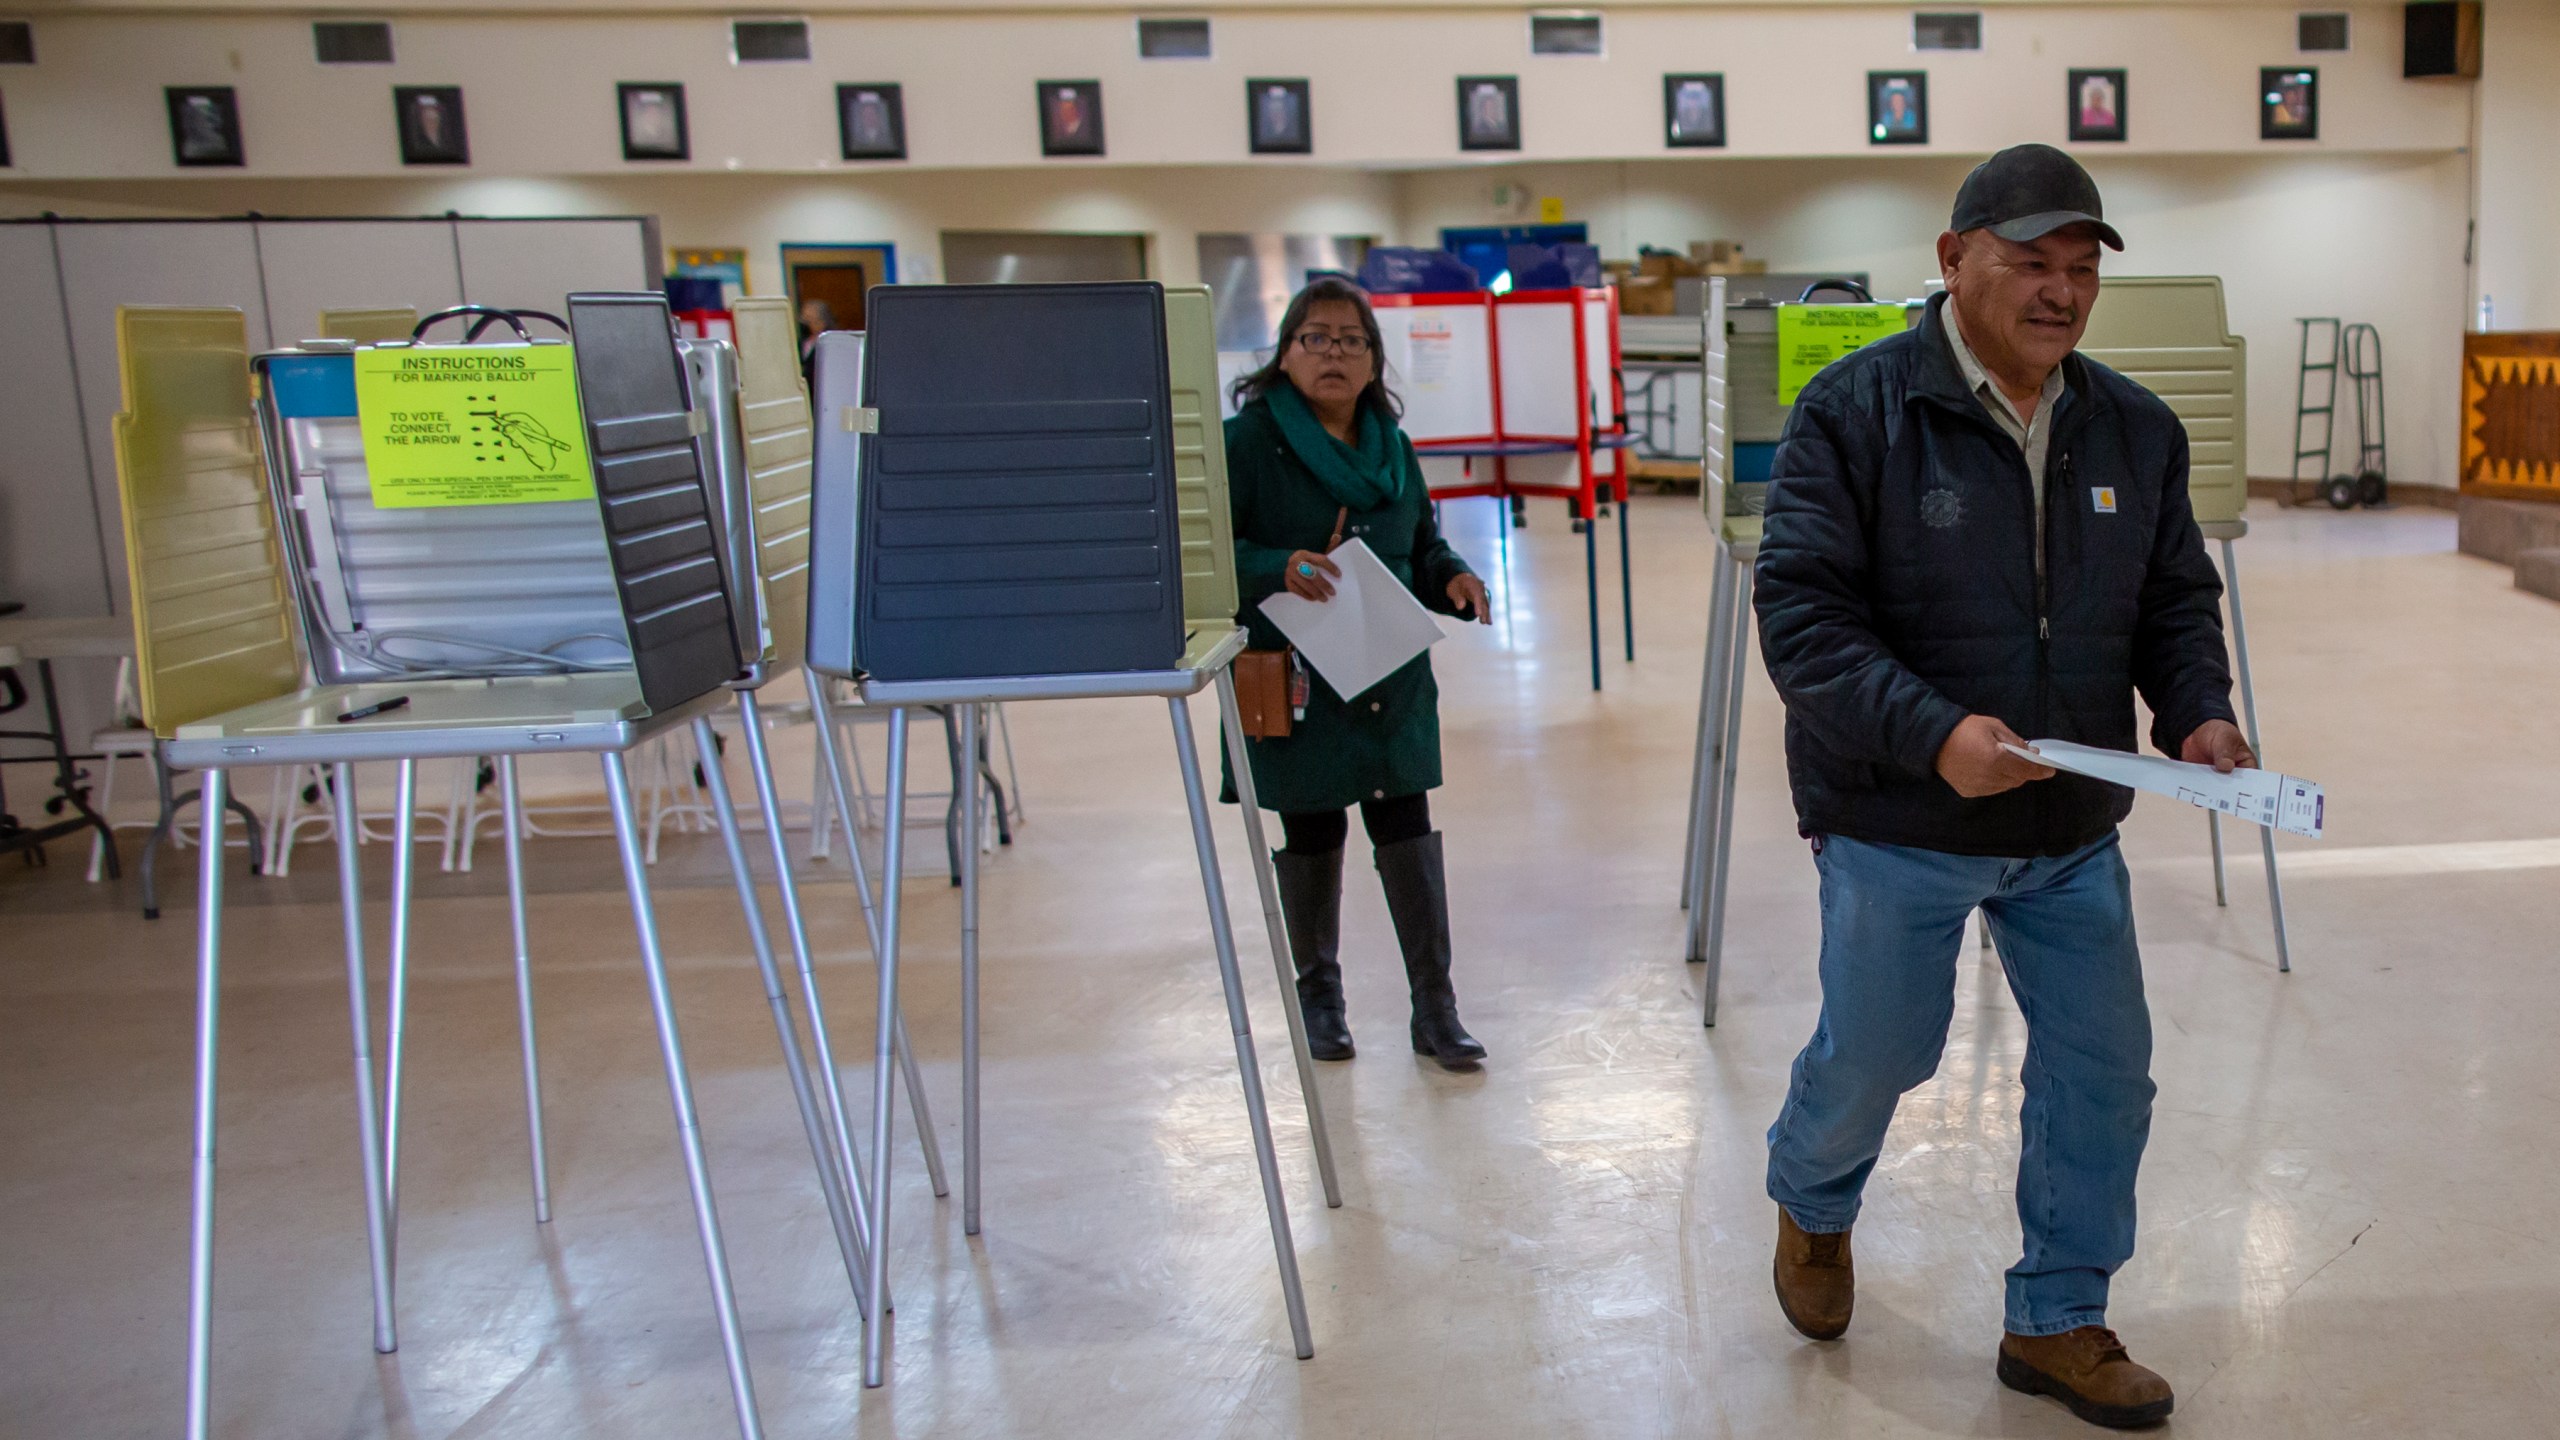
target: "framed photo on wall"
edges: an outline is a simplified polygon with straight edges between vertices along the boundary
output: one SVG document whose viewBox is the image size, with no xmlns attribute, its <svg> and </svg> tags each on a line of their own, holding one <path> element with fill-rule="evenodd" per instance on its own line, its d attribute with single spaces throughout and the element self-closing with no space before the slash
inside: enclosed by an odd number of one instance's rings
<svg viewBox="0 0 2560 1440">
<path fill-rule="evenodd" d="M 166 87 L 164 91 L 171 131 L 174 160 L 180 167 L 237 167 L 246 164 L 235 89 L 231 87 Z"/>
<path fill-rule="evenodd" d="M 2121 142 L 2127 139 L 2126 85 L 2128 73 L 2122 69 L 2074 69 L 2069 72 L 2067 95 L 2069 107 L 2069 138 L 2075 142 Z"/>
<path fill-rule="evenodd" d="M 902 87 L 896 83 L 878 84 L 840 84 L 836 88 L 842 158 L 849 161 L 900 160 L 908 158 L 904 133 Z"/>
<path fill-rule="evenodd" d="M 1467 151 L 1515 151 L 1521 148 L 1517 77 L 1511 76 L 1460 76 L 1456 81 L 1460 148 Z"/>
<path fill-rule="evenodd" d="M 1249 151 L 1256 154 L 1309 154 L 1312 150 L 1310 83 L 1307 79 L 1251 79 L 1247 80 Z"/>
<path fill-rule="evenodd" d="M 402 162 L 406 165 L 462 165 L 470 163 L 461 87 L 394 87 L 393 94 Z"/>
<path fill-rule="evenodd" d="M 669 82 L 621 82 L 617 86 L 623 153 L 625 161 L 686 161 L 690 159 L 689 135 L 683 85 Z"/>
<path fill-rule="evenodd" d="M 2267 68 L 2260 70 L 2259 112 L 2261 140 L 2316 140 L 2318 136 L 2318 73 L 2315 67 Z"/>
<path fill-rule="evenodd" d="M 1923 71 L 1868 72 L 1869 142 L 1875 145 L 1927 144 L 1929 135 L 1927 107 L 1927 74 Z"/>
<path fill-rule="evenodd" d="M 1100 156 L 1106 153 L 1101 85 L 1096 80 L 1036 82 L 1043 156 Z"/>
<path fill-rule="evenodd" d="M 1716 74 L 1665 74 L 1663 82 L 1667 146 L 1674 148 L 1719 148 L 1725 146 L 1724 75 Z"/>
</svg>

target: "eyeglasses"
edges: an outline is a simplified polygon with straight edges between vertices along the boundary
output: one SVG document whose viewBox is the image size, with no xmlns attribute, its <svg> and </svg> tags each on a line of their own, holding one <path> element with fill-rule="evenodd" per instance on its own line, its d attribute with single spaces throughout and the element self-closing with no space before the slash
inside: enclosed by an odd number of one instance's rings
<svg viewBox="0 0 2560 1440">
<path fill-rule="evenodd" d="M 1301 331 L 1295 340 L 1299 347 L 1312 354 L 1337 354 L 1352 358 L 1363 357 L 1370 353 L 1371 346 L 1367 336 L 1357 331 L 1336 336 L 1314 331 Z"/>
</svg>

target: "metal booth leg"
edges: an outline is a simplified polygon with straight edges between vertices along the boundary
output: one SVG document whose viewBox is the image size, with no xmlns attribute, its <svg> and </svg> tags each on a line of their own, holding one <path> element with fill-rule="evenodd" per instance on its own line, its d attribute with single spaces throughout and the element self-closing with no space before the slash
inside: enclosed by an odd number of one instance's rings
<svg viewBox="0 0 2560 1440">
<path fill-rule="evenodd" d="M 2248 740 L 2262 767 L 2267 763 L 2260 741 L 2244 617 L 2232 540 L 2220 541 Z M 2289 938 L 2272 827 L 2259 827 L 2280 974 L 2290 972 Z"/>
<path fill-rule="evenodd" d="M 364 956 L 360 852 L 354 838 L 358 808 L 353 764 L 341 762 L 334 767 L 336 845 L 359 1128 L 360 1156 L 363 1164 L 368 1246 L 374 1301 L 374 1347 L 379 1353 L 392 1353 L 397 1347 L 395 1269 L 392 1261 L 390 1212 L 381 1125 L 383 1117 L 377 1090 L 368 996 L 369 981 Z"/>
<path fill-rule="evenodd" d="M 1601 652 L 1601 631 L 1597 580 L 1596 517 L 1578 501 L 1573 506 L 1582 512 L 1579 516 L 1586 549 L 1586 586 L 1588 611 L 1592 688 L 1596 692 L 1602 689 Z"/>
<path fill-rule="evenodd" d="M 186 1383 L 186 1440 L 210 1440 L 210 1330 L 213 1268 L 215 1153 L 221 916 L 223 890 L 221 830 L 226 775 L 218 768 L 201 774 L 205 839 L 199 860 L 197 987 L 189 1285 L 189 1332 Z"/>
<path fill-rule="evenodd" d="M 1222 726 L 1234 778 L 1293 1055 L 1301 1087 L 1324 1200 L 1329 1209 L 1342 1204 L 1315 1068 L 1308 1046 L 1270 852 L 1267 848 L 1230 666 L 1220 668 L 1217 679 Z"/>
<path fill-rule="evenodd" d="M 884 1356 L 888 1321 L 887 1298 L 891 1208 L 891 1131 L 898 1008 L 899 935 L 906 812 L 906 775 L 909 711 L 903 706 L 891 710 L 888 728 L 888 798 L 878 956 L 870 1198 L 875 1242 L 870 1249 L 869 1294 L 874 1303 L 867 1309 L 864 1342 L 863 1384 L 878 1387 L 885 1378 Z"/>
<path fill-rule="evenodd" d="M 1226 900 L 1185 697 L 1173 696 L 1168 701 L 1174 737 L 1209 914 L 1213 942 L 1227 1006 L 1285 1302 L 1297 1357 L 1308 1360 L 1314 1353 L 1291 1231 L 1244 997 Z"/>
<path fill-rule="evenodd" d="M 735 1413 L 742 1440 L 760 1440 L 762 1433 L 687 1068 L 668 982 L 648 885 L 647 872 L 624 755 L 608 751 L 600 757 L 664 1067 L 725 1357 Z"/>
<path fill-rule="evenodd" d="M 525 823 L 514 755 L 497 756 L 505 834 L 505 865 L 509 898 L 536 1224 L 548 1223 L 551 1215 L 547 1175 L 547 1153 L 530 966 L 522 860 Z"/>
<path fill-rule="evenodd" d="M 776 1030 L 788 1079 L 848 1278 L 859 1301 L 862 1292 L 863 1248 L 846 1197 L 843 1180 L 810 1082 L 805 1058 L 747 860 L 716 739 L 707 716 L 693 720 L 693 731 L 705 784 L 730 867 L 765 996 Z M 767 811 L 767 829 L 781 833 L 777 815 Z"/>
<path fill-rule="evenodd" d="M 1629 488 L 1624 473 L 1624 452 L 1620 452 L 1620 474 L 1616 483 L 1621 569 L 1622 613 L 1626 658 L 1631 664 L 1635 659 L 1635 653 L 1628 509 Z"/>
<path fill-rule="evenodd" d="M 1709 822 L 1713 828 L 1712 862 L 1705 878 L 1706 913 L 1703 922 L 1706 931 L 1703 1025 L 1714 1026 L 1719 1001 L 1739 751 L 1739 731 L 1749 638 L 1751 572 L 1738 562 L 1731 569 L 1731 623 L 1725 648 L 1726 669 L 1723 681 L 1722 754 L 1716 793 L 1716 809 Z"/>
<path fill-rule="evenodd" d="M 1707 817 L 1713 812 L 1723 743 L 1722 721 L 1723 711 L 1722 681 L 1727 671 L 1724 650 L 1730 635 L 1732 590 L 1729 571 L 1735 563 L 1720 540 L 1715 543 L 1710 570 L 1710 610 L 1702 676 L 1688 828 L 1682 878 L 1682 906 L 1690 911 L 1684 939 L 1684 955 L 1688 961 L 1702 960 L 1703 878 L 1711 835 Z"/>
<path fill-rule="evenodd" d="M 962 1067 L 963 1201 L 964 1233 L 973 1237 L 981 1232 L 980 1009 L 978 875 L 978 803 L 980 792 L 974 767 L 980 728 L 981 709 L 973 703 L 960 707 L 959 750 L 953 754 L 952 777 L 958 796 L 961 842 L 955 856 L 956 880 L 961 888 L 960 964 L 962 1020 Z M 952 720 L 946 707 L 944 716 L 947 738 Z M 897 883 L 893 869 L 889 883 Z M 964 753 L 970 764 L 961 764 Z"/>
<path fill-rule="evenodd" d="M 409 923 L 412 897 L 416 760 L 404 759 L 398 762 L 389 947 L 385 1074 L 383 1090 L 383 1194 L 389 1262 L 396 1277 L 399 1207 L 399 1173 L 409 946 Z"/>
<path fill-rule="evenodd" d="M 858 835 L 859 823 L 839 745 L 839 730 L 824 677 L 810 674 L 808 687 L 833 808 L 841 821 L 849 865 L 875 962 L 883 952 L 882 928 Z M 949 1194 L 942 1153 L 902 1011 L 896 1018 L 895 1045 L 933 1195 L 941 1199 Z M 856 1195 L 864 1193 L 859 1174 L 855 1179 Z"/>
<path fill-rule="evenodd" d="M 787 832 L 779 822 L 780 802 L 767 748 L 758 698 L 754 691 L 740 691 L 738 695 L 749 766 L 777 871 L 777 888 L 784 912 L 786 930 L 801 983 L 804 1003 L 835 1141 L 837 1166 L 848 1189 L 855 1226 L 869 1244 L 868 1199 L 863 1195 L 860 1164 L 840 1074 L 815 975 L 813 954 L 790 862 Z M 856 1275 L 857 1295 L 865 1278 Z"/>
<path fill-rule="evenodd" d="M 2207 814 L 2216 907 L 2228 907 L 2225 848 L 2219 812 L 2209 810 Z"/>
</svg>

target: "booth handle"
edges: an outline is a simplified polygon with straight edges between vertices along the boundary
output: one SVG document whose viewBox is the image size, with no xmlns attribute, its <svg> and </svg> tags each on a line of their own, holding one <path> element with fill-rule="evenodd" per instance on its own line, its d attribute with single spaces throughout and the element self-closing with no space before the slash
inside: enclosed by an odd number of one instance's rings
<svg viewBox="0 0 2560 1440">
<path fill-rule="evenodd" d="M 430 328 L 444 320 L 466 316 L 481 316 L 466 332 L 465 343 L 475 342 L 491 325 L 503 323 L 513 329 L 518 340 L 530 343 L 531 338 L 522 321 L 526 318 L 543 320 L 566 334 L 569 327 L 558 317 L 536 310 L 508 310 L 486 306 L 465 304 L 434 312 L 419 320 L 412 332 L 412 340 L 422 339 Z"/>
<path fill-rule="evenodd" d="M 1816 293 L 1826 290 L 1841 291 L 1852 295 L 1861 303 L 1874 303 L 1873 296 L 1865 285 L 1855 280 L 1842 278 L 1820 278 L 1808 285 L 1800 295 L 1797 303 L 1810 303 Z"/>
</svg>

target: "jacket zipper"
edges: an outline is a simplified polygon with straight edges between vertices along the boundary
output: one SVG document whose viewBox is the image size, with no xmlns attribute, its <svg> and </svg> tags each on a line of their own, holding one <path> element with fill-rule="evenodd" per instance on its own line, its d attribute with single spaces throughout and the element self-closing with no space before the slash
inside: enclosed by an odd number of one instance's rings
<svg viewBox="0 0 2560 1440">
<path fill-rule="evenodd" d="M 2050 604 L 2050 537 L 2055 517 L 2055 486 L 2048 482 L 2057 472 L 2062 482 L 2058 492 L 2065 497 L 2071 493 L 2072 459 L 2066 448 L 2049 463 L 2047 477 L 2038 477 L 2044 492 L 2040 509 L 2037 542 L 2037 577 L 2038 669 L 2036 704 L 2038 737 L 2050 734 L 2051 653 Z M 2036 793 L 2037 826 L 2040 841 L 2049 841 L 2053 829 L 2051 798 L 2046 788 L 2039 788 Z"/>
</svg>

